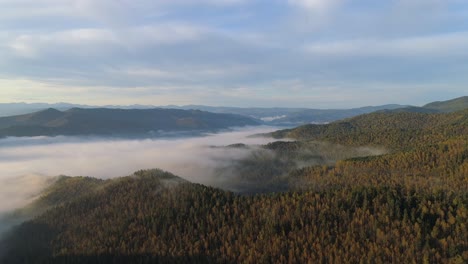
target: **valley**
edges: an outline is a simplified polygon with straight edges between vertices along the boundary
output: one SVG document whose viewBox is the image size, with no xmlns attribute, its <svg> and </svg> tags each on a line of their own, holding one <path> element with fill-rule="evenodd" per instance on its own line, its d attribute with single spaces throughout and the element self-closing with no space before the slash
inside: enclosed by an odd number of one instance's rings
<svg viewBox="0 0 468 264">
<path fill-rule="evenodd" d="M 140 170 L 123 177 L 98 179 L 90 177 L 74 177 L 62 176 L 51 182 L 34 202 L 3 217 L 11 222 L 29 219 L 7 232 L 2 240 L 3 258 L 9 263 L 24 263 L 34 259 L 36 263 L 121 262 L 151 263 L 156 261 L 174 263 L 199 262 L 252 263 L 257 261 L 266 262 L 327 262 L 358 261 L 364 257 L 381 262 L 448 262 L 461 263 L 468 258 L 467 230 L 468 212 L 468 111 L 464 110 L 447 113 L 377 112 L 321 125 L 312 124 L 284 130 L 256 131 L 248 130 L 234 136 L 229 134 L 195 140 L 195 152 L 180 147 L 190 158 L 185 160 L 174 151 L 174 168 Z M 168 161 L 156 156 L 157 150 L 148 156 L 162 161 L 160 168 Z M 176 144 L 169 142 L 167 147 L 177 149 Z M 190 139 L 179 139 L 191 146 Z"/>
</svg>

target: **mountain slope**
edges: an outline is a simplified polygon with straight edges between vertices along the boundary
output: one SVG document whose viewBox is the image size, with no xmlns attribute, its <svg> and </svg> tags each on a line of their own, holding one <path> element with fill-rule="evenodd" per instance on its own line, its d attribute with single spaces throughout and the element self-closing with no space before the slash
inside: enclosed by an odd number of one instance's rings
<svg viewBox="0 0 468 264">
<path fill-rule="evenodd" d="M 468 259 L 468 232 L 465 225 L 468 220 L 467 202 L 465 194 L 448 193 L 444 191 L 407 189 L 405 185 L 361 186 L 358 182 L 352 187 L 336 188 L 331 185 L 320 191 L 311 191 L 249 196 L 240 196 L 217 189 L 190 183 L 170 174 L 157 170 L 137 172 L 134 176 L 111 180 L 101 189 L 81 195 L 14 229 L 0 244 L 2 263 L 219 263 L 257 263 L 286 262 L 299 263 L 358 262 L 371 258 L 377 262 L 407 263 L 463 261 Z"/>
<path fill-rule="evenodd" d="M 235 126 L 258 125 L 259 122 L 251 118 L 241 116 L 232 114 L 217 114 L 193 110 L 192 111 L 172 109 L 135 109 L 131 110 L 115 109 L 86 109 L 74 108 L 63 112 L 53 109 L 49 109 L 25 115 L 0 118 L 0 137 L 5 136 L 36 136 L 75 135 L 142 135 L 161 132 L 206 131 L 211 131 Z"/>
<path fill-rule="evenodd" d="M 277 138 L 290 138 L 302 140 L 311 140 L 328 141 L 341 144 L 358 146 L 369 145 L 388 147 L 394 149 L 408 149 L 419 145 L 423 145 L 440 142 L 440 139 L 468 135 L 468 109 L 462 111 L 445 114 L 433 114 L 406 112 L 381 112 L 368 114 L 344 120 L 322 125 L 316 125 L 314 124 L 301 126 L 293 129 L 281 130 L 270 134 Z"/>
<path fill-rule="evenodd" d="M 437 110 L 443 112 L 451 112 L 463 110 L 468 108 L 468 96 L 464 96 L 462 97 L 456 98 L 451 100 L 434 102 L 424 105 L 423 108 L 432 109 Z"/>
<path fill-rule="evenodd" d="M 298 124 L 315 123 L 325 123 L 343 119 L 377 111 L 382 110 L 389 110 L 398 109 L 407 107 L 403 105 L 391 104 L 392 105 L 372 106 L 362 107 L 358 108 L 346 109 L 308 109 L 292 113 L 284 117 L 273 120 L 271 123 L 278 125 Z"/>
<path fill-rule="evenodd" d="M 378 112 L 391 113 L 411 112 L 413 113 L 440 113 L 440 111 L 435 109 L 426 108 L 422 107 L 411 106 L 407 107 L 406 107 L 389 110 L 387 109 L 381 110 Z"/>
<path fill-rule="evenodd" d="M 400 108 L 393 109 L 389 110 L 382 110 L 382 112 L 403 112 L 426 113 L 448 113 L 452 112 L 461 111 L 468 108 L 468 96 L 461 97 L 445 101 L 440 101 L 429 103 L 421 107 L 411 106 Z"/>
</svg>

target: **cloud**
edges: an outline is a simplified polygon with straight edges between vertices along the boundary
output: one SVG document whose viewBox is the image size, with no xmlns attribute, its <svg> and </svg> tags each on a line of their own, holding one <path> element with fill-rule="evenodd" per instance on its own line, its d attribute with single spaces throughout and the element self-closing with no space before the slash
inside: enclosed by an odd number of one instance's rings
<svg viewBox="0 0 468 264">
<path fill-rule="evenodd" d="M 53 178 L 47 176 L 30 174 L 26 174 L 18 177 L 10 178 L 0 178 L 0 216 L 5 213 L 23 206 L 27 203 L 30 202 L 38 196 L 45 186 L 47 186 L 53 182 Z"/>
<path fill-rule="evenodd" d="M 317 56 L 365 56 L 384 57 L 393 56 L 412 57 L 435 58 L 451 56 L 461 56 L 468 55 L 467 49 L 465 48 L 468 44 L 468 32 L 458 32 L 456 33 L 424 36 L 393 39 L 370 39 L 350 40 L 321 43 L 314 43 L 306 46 L 305 49 L 308 52 Z"/>
<path fill-rule="evenodd" d="M 321 12 L 326 11 L 334 7 L 335 7 L 343 1 L 341 0 L 288 0 L 288 1 L 291 5 L 313 11 L 319 11 Z"/>
<path fill-rule="evenodd" d="M 8 178 L 0 177 L 0 238 L 11 227 L 19 224 L 26 219 L 21 218 L 19 219 L 15 217 L 8 217 L 11 212 L 18 208 L 22 207 L 38 198 L 40 194 L 44 189 L 55 181 L 55 178 L 42 175 L 27 174 L 18 177 Z M 0 249 L 0 254 L 2 253 Z"/>
<path fill-rule="evenodd" d="M 336 94 L 347 94 L 356 87 L 369 87 L 378 81 L 392 87 L 441 83 L 454 94 L 460 95 L 458 86 L 467 81 L 463 75 L 468 66 L 462 58 L 466 57 L 468 5 L 462 1 L 415 0 L 378 2 L 372 1 L 319 0 L 261 1 L 233 0 L 112 1 L 70 0 L 0 0 L 0 78 L 4 78 L 0 87 L 1 101 L 71 101 L 75 103 L 131 104 L 136 103 L 165 104 L 228 104 L 236 106 L 299 106 L 310 107 L 343 104 L 339 107 L 371 104 L 386 97 L 389 103 L 394 102 L 391 91 L 379 91 L 383 93 L 374 97 L 346 97 L 353 101 L 344 101 L 338 97 L 326 102 L 317 101 L 331 96 L 327 87 L 333 86 Z M 431 99 L 441 99 L 433 93 Z M 295 80 L 290 82 L 277 80 Z"/>
<path fill-rule="evenodd" d="M 67 56 L 105 56 L 109 51 L 113 53 L 118 51 L 122 52 L 135 51 L 146 47 L 150 47 L 154 48 L 158 45 L 166 45 L 196 40 L 203 32 L 202 28 L 180 24 L 161 24 L 159 25 L 151 25 L 129 28 L 122 28 L 117 30 L 100 28 L 82 28 L 46 33 L 22 34 L 15 37 L 8 45 L 15 53 L 23 57 L 36 58 L 41 55 L 45 57 L 54 54 L 65 54 L 73 49 L 73 53 Z"/>
<path fill-rule="evenodd" d="M 105 47 L 113 43 L 117 43 L 118 41 L 115 35 L 111 32 L 107 30 L 93 29 L 76 29 L 67 31 L 48 34 L 25 34 L 17 36 L 14 40 L 10 42 L 9 46 L 17 55 L 33 59 L 45 55 L 46 52 L 56 52 L 57 48 L 74 49 L 80 53 L 89 53 L 95 51 L 102 50 L 103 45 Z"/>
<path fill-rule="evenodd" d="M 11 41 L 8 46 L 18 55 L 24 57 L 30 58 L 34 58 L 38 56 L 38 52 L 37 52 L 36 48 L 29 44 L 32 42 L 32 36 L 23 35 L 22 36 L 18 36 L 15 40 Z"/>
<path fill-rule="evenodd" d="M 3 217 L 13 210 L 23 207 L 34 200 L 44 189 L 52 184 L 58 175 L 79 176 L 90 176 L 106 179 L 130 175 L 137 170 L 159 168 L 169 171 L 190 181 L 220 187 L 229 187 L 232 182 L 231 174 L 225 173 L 220 175 L 219 168 L 228 167 L 238 160 L 248 157 L 254 149 L 234 148 L 215 148 L 211 146 L 222 146 L 242 142 L 246 144 L 265 144 L 274 140 L 270 138 L 252 138 L 247 136 L 254 134 L 274 131 L 271 127 L 256 127 L 193 138 L 147 139 L 132 140 L 95 138 L 61 137 L 11 138 L 0 139 L 0 235 L 14 225 L 18 224 L 25 220 L 12 217 Z"/>
<path fill-rule="evenodd" d="M 0 21 L 15 21 L 23 19 L 27 21 L 33 21 L 41 18 L 52 19 L 59 19 L 69 21 L 82 19 L 99 22 L 110 25 L 116 25 L 130 23 L 134 17 L 142 16 L 140 18 L 164 16 L 169 12 L 175 12 L 177 8 L 199 6 L 201 5 L 213 7 L 213 8 L 240 5 L 250 1 L 244 0 L 158 0 L 154 1 L 150 0 L 124 0 L 120 1 L 106 0 L 101 0 L 97 1 L 91 0 L 0 0 L 0 10 L 6 11 L 0 17 Z"/>
<path fill-rule="evenodd" d="M 270 138 L 250 138 L 249 135 L 271 131 L 275 129 L 267 127 L 260 128 L 256 127 L 217 134 L 208 135 L 204 137 L 188 138 L 126 140 L 93 138 L 60 137 L 50 138 L 46 137 L 28 138 L 9 138 L 0 140 L 0 213 L 23 205 L 31 199 L 45 186 L 50 182 L 50 177 L 59 175 L 80 176 L 91 176 L 105 179 L 129 175 L 135 171 L 142 169 L 160 168 L 181 176 L 190 181 L 212 185 L 222 185 L 224 179 L 216 178 L 214 171 L 221 166 L 226 166 L 234 161 L 248 156 L 251 150 L 232 148 L 214 148 L 210 146 L 223 146 L 241 142 L 247 144 L 265 144 L 274 140 Z"/>
<path fill-rule="evenodd" d="M 228 166 L 235 161 L 247 157 L 252 150 L 235 148 L 214 148 L 210 146 L 222 146 L 242 142 L 248 144 L 265 144 L 274 140 L 267 138 L 249 138 L 251 134 L 273 131 L 275 129 L 266 127 L 260 128 L 256 127 L 217 134 L 208 135 L 204 137 L 190 138 L 124 140 L 96 138 L 61 137 L 12 138 L 0 139 L 0 235 L 11 226 L 16 224 L 25 219 L 2 218 L 13 210 L 22 207 L 31 202 L 48 186 L 53 183 L 57 175 L 80 176 L 89 176 L 107 179 L 129 175 L 138 170 L 145 169 L 160 168 L 171 172 L 193 182 L 217 186 L 224 186 L 226 179 L 219 176 L 216 172 L 218 168 Z"/>
<path fill-rule="evenodd" d="M 109 100 L 116 104 L 124 105 L 128 103 L 128 99 L 136 96 L 142 98 L 138 103 L 152 105 L 166 105 L 170 102 L 183 105 L 192 103 L 195 96 L 202 96 L 205 94 L 203 90 L 198 94 L 185 87 L 175 86 L 158 85 L 145 87 L 137 86 L 126 86 L 126 87 L 78 85 L 69 85 L 70 80 L 53 79 L 41 80 L 34 80 L 34 81 L 22 79 L 8 80 L 0 79 L 0 86 L 9 87 L 15 87 L 11 89 L 0 89 L 0 102 L 7 102 L 11 101 L 22 102 L 41 102 L 50 101 L 48 102 L 76 101 L 76 98 L 82 98 L 87 104 L 94 105 L 107 105 Z M 3 98 L 10 98 L 6 100 Z"/>
<path fill-rule="evenodd" d="M 110 74 L 121 74 L 128 78 L 142 78 L 147 79 L 151 82 L 162 80 L 171 80 L 179 82 L 193 82 L 193 80 L 203 81 L 204 85 L 208 85 L 211 80 L 225 80 L 230 78 L 247 74 L 254 74 L 256 70 L 253 66 L 245 65 L 228 64 L 226 65 L 222 65 L 215 67 L 208 65 L 199 65 L 199 67 L 190 67 L 184 66 L 176 68 L 170 67 L 163 68 L 153 67 L 130 67 L 121 69 L 117 68 L 109 68 L 108 70 Z"/>
</svg>

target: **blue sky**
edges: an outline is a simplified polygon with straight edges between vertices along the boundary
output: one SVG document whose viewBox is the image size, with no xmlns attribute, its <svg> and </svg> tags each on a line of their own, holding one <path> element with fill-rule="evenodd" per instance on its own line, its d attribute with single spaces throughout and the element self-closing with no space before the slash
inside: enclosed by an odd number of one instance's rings
<svg viewBox="0 0 468 264">
<path fill-rule="evenodd" d="M 431 101 L 448 99 L 468 94 L 468 1 L 462 0 L 269 0 L 0 0 L 0 102 L 67 102 L 98 105 L 111 104 L 129 104 L 176 105 L 195 104 L 236 106 L 334 108 L 395 103 L 420 105 Z"/>
</svg>

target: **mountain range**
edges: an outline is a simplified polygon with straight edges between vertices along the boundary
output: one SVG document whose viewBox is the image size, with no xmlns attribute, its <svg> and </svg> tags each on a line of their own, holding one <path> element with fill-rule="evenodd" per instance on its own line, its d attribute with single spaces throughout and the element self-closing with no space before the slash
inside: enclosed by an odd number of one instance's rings
<svg viewBox="0 0 468 264">
<path fill-rule="evenodd" d="M 460 110 L 468 107 L 468 96 L 461 97 L 446 101 L 441 101 L 429 103 L 421 107 L 395 104 L 390 104 L 378 106 L 370 106 L 348 109 L 320 109 L 298 108 L 257 108 L 223 107 L 196 105 L 177 106 L 175 105 L 161 106 L 156 108 L 167 109 L 192 110 L 198 110 L 215 113 L 241 115 L 256 119 L 266 125 L 281 126 L 294 126 L 311 123 L 326 123 L 363 114 L 379 111 L 408 112 L 435 113 L 448 112 Z M 66 111 L 73 108 L 92 109 L 97 108 L 120 109 L 153 109 L 157 107 L 149 105 L 133 105 L 125 106 L 111 105 L 98 107 L 94 106 L 63 103 L 52 104 L 38 103 L 26 104 L 28 103 L 10 103 L 8 104 L 0 104 L 0 117 L 25 114 L 36 112 L 51 108 L 61 111 Z"/>
<path fill-rule="evenodd" d="M 430 103 L 421 107 L 394 105 L 373 106 L 349 109 L 330 109 L 326 110 L 290 108 L 241 108 L 223 107 L 193 106 L 177 107 L 180 109 L 166 108 L 147 108 L 141 105 L 129 106 L 144 109 L 125 109 L 109 107 L 110 108 L 73 108 L 66 110 L 61 110 L 50 108 L 33 113 L 6 117 L 0 117 L 0 137 L 15 136 L 45 136 L 68 135 L 155 136 L 161 136 L 170 132 L 189 133 L 212 131 L 239 126 L 250 126 L 263 124 L 277 126 L 294 126 L 312 123 L 327 123 L 373 112 L 395 112 L 438 113 L 457 111 L 468 107 L 468 96 L 447 101 Z M 12 105 L 20 108 L 25 106 L 38 107 L 48 106 L 44 104 L 36 104 L 32 105 L 24 104 L 0 105 L 7 108 Z M 65 109 L 72 106 L 71 104 L 58 104 L 59 109 Z M 208 110 L 212 112 L 202 111 L 198 109 Z"/>
<path fill-rule="evenodd" d="M 164 109 L 110 109 L 102 108 L 92 109 L 74 108 L 64 111 L 50 108 L 45 110 L 29 114 L 0 118 L 0 137 L 15 136 L 46 136 L 69 135 L 90 135 L 113 136 L 152 136 L 163 135 L 174 132 L 202 132 L 215 131 L 232 127 L 257 125 L 260 123 L 253 118 L 232 114 L 221 114 L 192 110 Z"/>
<path fill-rule="evenodd" d="M 215 113 L 228 114 L 237 114 L 257 119 L 265 124 L 279 126 L 286 126 L 297 125 L 307 123 L 317 123 L 330 122 L 344 118 L 355 116 L 360 114 L 372 112 L 380 110 L 390 110 L 404 108 L 409 106 L 395 104 L 376 106 L 371 106 L 349 109 L 318 109 L 296 108 L 284 108 L 280 107 L 268 108 L 249 107 L 245 108 L 237 107 L 230 107 L 195 105 L 187 105 L 183 106 L 171 105 L 165 106 L 135 105 L 121 106 L 117 105 L 97 106 L 71 104 L 67 103 L 46 104 L 44 103 L 9 103 L 7 104 L 0 104 L 0 117 L 27 114 L 44 110 L 51 108 L 62 111 L 66 111 L 73 108 L 91 109 L 96 108 L 121 109 L 152 109 L 157 108 L 187 110 L 197 110 Z"/>
</svg>

